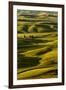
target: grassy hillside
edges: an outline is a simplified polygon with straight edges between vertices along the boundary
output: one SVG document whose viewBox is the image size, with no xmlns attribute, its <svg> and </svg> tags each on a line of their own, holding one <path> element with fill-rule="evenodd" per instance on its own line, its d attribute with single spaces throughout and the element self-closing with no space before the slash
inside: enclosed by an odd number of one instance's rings
<svg viewBox="0 0 66 90">
<path fill-rule="evenodd" d="M 18 10 L 17 13 L 17 79 L 21 80 L 24 79 L 30 79 L 47 78 L 57 78 L 58 74 L 57 72 L 58 68 L 58 51 L 57 49 L 58 45 L 58 41 L 57 24 L 57 20 L 58 16 L 57 12 L 36 11 L 24 10 Z"/>
</svg>

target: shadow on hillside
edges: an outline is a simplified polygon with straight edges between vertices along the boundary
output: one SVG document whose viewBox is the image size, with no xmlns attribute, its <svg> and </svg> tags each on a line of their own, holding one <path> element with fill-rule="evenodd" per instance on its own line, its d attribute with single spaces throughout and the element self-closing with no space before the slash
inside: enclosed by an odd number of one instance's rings
<svg viewBox="0 0 66 90">
<path fill-rule="evenodd" d="M 35 66 L 39 64 L 39 60 L 42 58 L 34 57 L 26 57 L 23 55 L 19 55 L 18 53 L 18 61 L 17 65 L 18 63 L 18 68 L 25 68 Z"/>
</svg>

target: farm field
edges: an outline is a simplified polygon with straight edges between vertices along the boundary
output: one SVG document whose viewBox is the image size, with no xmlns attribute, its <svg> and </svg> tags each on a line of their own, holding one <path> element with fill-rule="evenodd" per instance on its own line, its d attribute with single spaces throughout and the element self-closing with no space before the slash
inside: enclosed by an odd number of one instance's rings
<svg viewBox="0 0 66 90">
<path fill-rule="evenodd" d="M 17 13 L 17 78 L 18 80 L 33 79 L 50 78 L 57 78 L 58 74 L 58 32 L 57 28 L 59 27 L 57 27 L 58 21 L 57 23 L 58 16 L 57 12 L 52 12 L 40 11 L 24 10 L 18 10 Z"/>
</svg>

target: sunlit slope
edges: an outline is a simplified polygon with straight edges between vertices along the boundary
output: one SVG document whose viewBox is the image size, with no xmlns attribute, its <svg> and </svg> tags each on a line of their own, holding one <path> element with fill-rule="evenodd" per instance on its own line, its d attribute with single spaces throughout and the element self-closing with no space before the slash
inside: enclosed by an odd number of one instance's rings
<svg viewBox="0 0 66 90">
<path fill-rule="evenodd" d="M 49 12 L 42 12 L 36 11 L 38 12 L 33 11 L 35 12 L 27 11 L 27 13 L 24 12 L 26 11 L 23 11 L 19 14 L 18 15 L 17 21 L 18 19 L 17 25 L 18 33 L 31 32 L 47 32 L 45 31 L 52 32 L 57 31 L 57 12 L 55 13 L 50 12 L 52 13 Z M 18 13 L 19 13 L 19 12 L 18 11 Z"/>
<path fill-rule="evenodd" d="M 57 68 L 58 60 L 58 49 L 57 51 L 58 44 L 57 35 L 58 37 L 57 30 L 57 11 L 56 13 L 50 12 L 52 13 L 48 12 L 32 11 L 20 11 L 19 9 L 18 13 L 17 24 L 18 35 L 17 33 L 17 47 L 18 51 L 17 54 L 17 58 L 18 64 L 17 62 L 18 68 L 17 75 L 17 79 L 21 80 L 22 79 L 31 79 L 48 78 L 57 78 L 57 74 L 59 73 L 57 73 L 58 67 Z"/>
</svg>

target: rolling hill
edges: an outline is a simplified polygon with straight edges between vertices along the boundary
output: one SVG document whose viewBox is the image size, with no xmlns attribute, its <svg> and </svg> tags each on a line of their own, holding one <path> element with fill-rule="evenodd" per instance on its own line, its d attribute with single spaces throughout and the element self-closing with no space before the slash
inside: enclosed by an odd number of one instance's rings
<svg viewBox="0 0 66 90">
<path fill-rule="evenodd" d="M 57 34 L 58 28 L 58 13 L 56 12 L 40 11 L 24 10 L 18 10 L 17 13 L 17 78 L 18 80 L 27 79 L 31 79 L 48 78 L 57 78 L 58 74 L 58 46 L 58 32 Z"/>
</svg>

